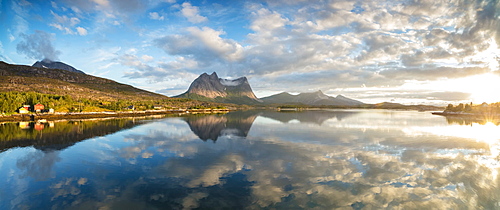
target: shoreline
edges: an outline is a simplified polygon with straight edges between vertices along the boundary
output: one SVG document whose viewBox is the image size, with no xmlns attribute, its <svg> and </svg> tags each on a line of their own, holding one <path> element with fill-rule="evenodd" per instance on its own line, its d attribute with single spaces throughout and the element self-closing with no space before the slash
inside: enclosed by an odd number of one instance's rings
<svg viewBox="0 0 500 210">
<path fill-rule="evenodd" d="M 135 117 L 151 116 L 155 115 L 159 115 L 180 114 L 178 115 L 187 114 L 212 113 L 226 113 L 232 111 L 228 109 L 210 109 L 196 110 L 159 110 L 137 111 L 113 112 L 88 112 L 52 113 L 54 114 L 42 113 L 20 114 L 5 116 L 0 116 L 0 123 L 13 122 L 19 122 L 28 121 L 33 122 L 41 120 L 74 120 L 83 119 L 106 118 Z"/>
<path fill-rule="evenodd" d="M 473 113 L 455 112 L 432 112 L 430 113 L 434 115 L 447 116 L 454 116 L 471 117 L 486 117 L 484 116 L 493 117 L 500 117 L 500 114 L 494 113 Z"/>
</svg>

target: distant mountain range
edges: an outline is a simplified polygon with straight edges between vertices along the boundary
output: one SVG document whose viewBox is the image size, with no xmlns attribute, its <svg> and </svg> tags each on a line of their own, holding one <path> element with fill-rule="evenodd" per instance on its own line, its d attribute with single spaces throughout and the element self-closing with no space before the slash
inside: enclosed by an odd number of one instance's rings
<svg viewBox="0 0 500 210">
<path fill-rule="evenodd" d="M 339 95 L 336 97 L 329 96 L 324 94 L 320 89 L 319 91 L 308 93 L 301 93 L 297 95 L 293 95 L 289 93 L 285 92 L 270 96 L 262 98 L 261 99 L 264 103 L 269 104 L 299 104 L 315 106 L 322 106 L 326 105 L 335 106 L 353 106 L 362 105 L 365 103 Z"/>
<path fill-rule="evenodd" d="M 38 61 L 36 62 L 31 66 L 35 67 L 53 69 L 59 69 L 68 71 L 72 72 L 85 74 L 84 72 L 73 67 L 69 65 L 62 62 L 50 61 L 52 60 L 46 59 L 41 60 L 43 61 Z"/>
<path fill-rule="evenodd" d="M 214 72 L 210 75 L 204 73 L 192 82 L 188 90 L 184 93 L 175 97 L 195 99 L 205 101 L 212 101 L 228 103 L 243 104 L 253 105 L 266 104 L 293 104 L 302 105 L 321 106 L 325 105 L 334 106 L 353 106 L 362 105 L 365 103 L 339 95 L 336 97 L 329 96 L 320 91 L 309 93 L 301 93 L 297 95 L 293 95 L 285 92 L 259 99 L 254 94 L 246 77 L 243 77 L 233 80 L 219 78 L 217 74 Z"/>
</svg>

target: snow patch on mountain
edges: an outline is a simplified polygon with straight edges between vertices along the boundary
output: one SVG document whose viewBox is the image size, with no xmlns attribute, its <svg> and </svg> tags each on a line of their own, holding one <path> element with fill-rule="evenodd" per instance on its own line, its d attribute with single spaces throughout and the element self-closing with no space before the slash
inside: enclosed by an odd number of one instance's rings
<svg viewBox="0 0 500 210">
<path fill-rule="evenodd" d="M 245 81 L 237 79 L 235 80 L 223 79 L 219 79 L 220 83 L 225 86 L 236 86 L 240 85 Z"/>
</svg>

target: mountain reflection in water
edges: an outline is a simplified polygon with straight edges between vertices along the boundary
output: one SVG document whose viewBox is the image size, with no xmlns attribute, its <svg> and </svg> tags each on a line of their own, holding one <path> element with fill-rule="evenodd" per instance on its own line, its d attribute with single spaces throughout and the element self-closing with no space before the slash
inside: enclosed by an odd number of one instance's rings
<svg viewBox="0 0 500 210">
<path fill-rule="evenodd" d="M 321 125 L 326 120 L 334 118 L 341 122 L 342 119 L 356 114 L 356 112 L 350 112 L 346 111 L 338 112 L 322 112 L 318 111 L 308 112 L 307 111 L 301 112 L 285 112 L 265 111 L 252 110 L 248 111 L 242 111 L 230 112 L 226 114 L 210 115 L 191 115 L 184 118 L 193 132 L 201 139 L 205 141 L 209 139 L 213 140 L 214 142 L 221 136 L 233 136 L 246 137 L 255 119 L 259 116 L 265 117 L 285 123 L 287 123 L 293 120 L 297 120 L 303 123 L 313 123 Z"/>
<path fill-rule="evenodd" d="M 499 160 L 500 146 L 497 138 L 487 138 L 479 132 L 499 133 L 498 126 L 474 124 L 470 125 L 450 125 L 444 117 L 418 112 L 377 110 L 319 110 L 284 113 L 265 111 L 235 112 L 224 115 L 191 116 L 153 120 L 110 134 L 84 140 L 58 150 L 40 150 L 33 147 L 7 148 L 0 155 L 0 170 L 9 173 L 0 173 L 0 209 L 252 209 L 498 209 L 500 200 Z M 463 135 L 460 130 L 468 131 L 471 135 Z M 211 138 L 215 143 L 206 143 Z"/>
<path fill-rule="evenodd" d="M 209 139 L 213 140 L 214 142 L 221 136 L 233 136 L 246 137 L 252 125 L 258 114 L 257 112 L 252 111 L 244 112 L 239 111 L 235 112 L 230 112 L 226 114 L 218 115 L 191 115 L 183 118 L 188 124 L 191 130 L 201 139 L 205 141 Z"/>
</svg>

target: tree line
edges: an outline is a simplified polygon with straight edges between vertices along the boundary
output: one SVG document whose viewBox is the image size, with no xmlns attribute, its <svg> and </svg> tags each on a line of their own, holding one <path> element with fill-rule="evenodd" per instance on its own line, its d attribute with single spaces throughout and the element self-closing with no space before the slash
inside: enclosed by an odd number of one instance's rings
<svg viewBox="0 0 500 210">
<path fill-rule="evenodd" d="M 492 104 L 483 103 L 479 105 L 473 105 L 472 103 L 468 104 L 465 104 L 461 103 L 455 106 L 452 104 L 448 104 L 444 111 L 447 112 L 464 112 L 468 113 L 477 112 L 483 112 L 487 111 L 492 112 L 499 112 L 500 110 L 500 102 L 496 102 L 498 103 L 490 103 Z"/>
<path fill-rule="evenodd" d="M 172 98 L 157 100 L 126 100 L 120 99 L 112 101 L 103 101 L 86 98 L 74 98 L 68 95 L 62 95 L 46 94 L 34 92 L 0 92 L 0 114 L 12 114 L 17 112 L 24 105 L 30 105 L 31 107 L 39 103 L 44 105 L 46 110 L 53 109 L 57 112 L 84 112 L 107 111 L 121 111 L 128 110 L 128 107 L 133 106 L 135 110 L 151 110 L 155 108 L 155 106 L 160 106 L 164 109 L 191 108 L 226 108 L 217 103 L 201 102 L 189 99 L 181 98 Z"/>
</svg>

